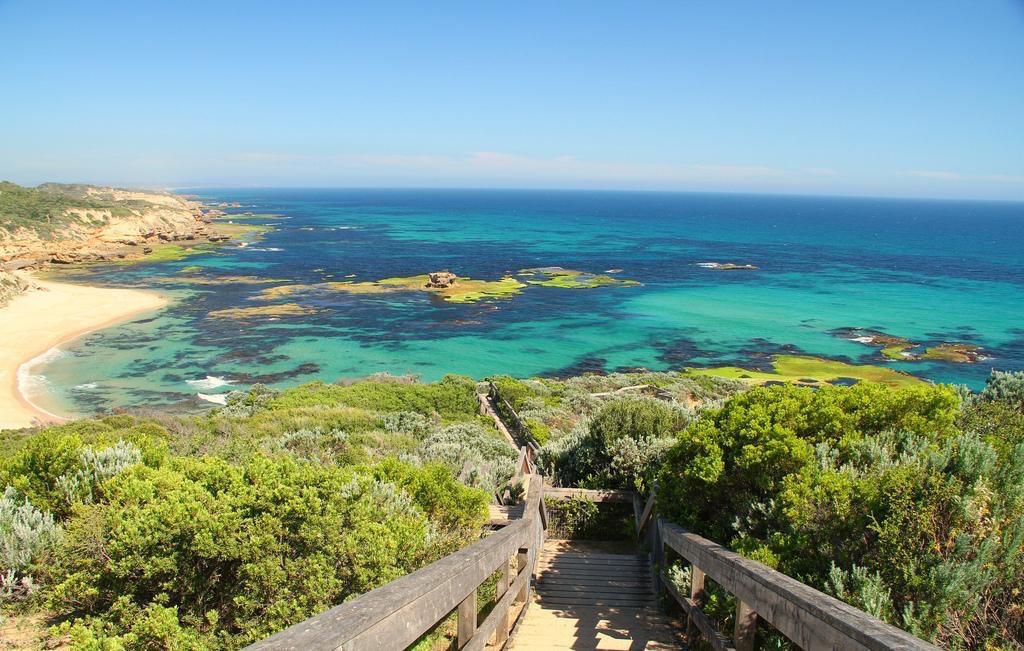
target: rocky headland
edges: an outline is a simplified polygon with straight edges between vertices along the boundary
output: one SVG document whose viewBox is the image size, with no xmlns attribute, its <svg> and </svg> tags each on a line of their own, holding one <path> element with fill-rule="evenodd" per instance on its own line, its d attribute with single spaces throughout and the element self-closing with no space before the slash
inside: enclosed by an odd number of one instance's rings
<svg viewBox="0 0 1024 651">
<path fill-rule="evenodd" d="M 33 189 L 3 181 L 0 185 L 0 269 L 7 271 L 55 264 L 140 259 L 168 246 L 186 247 L 231 239 L 211 220 L 224 213 L 195 201 L 161 191 L 132 190 L 86 185 L 44 184 Z"/>
</svg>

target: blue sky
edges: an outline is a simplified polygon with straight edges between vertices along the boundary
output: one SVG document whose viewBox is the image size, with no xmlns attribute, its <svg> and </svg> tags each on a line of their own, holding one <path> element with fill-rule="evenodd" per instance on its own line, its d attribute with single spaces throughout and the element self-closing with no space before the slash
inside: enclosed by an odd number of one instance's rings
<svg viewBox="0 0 1024 651">
<path fill-rule="evenodd" d="M 0 0 L 0 178 L 31 184 L 49 180 L 173 186 L 220 185 L 547 187 L 700 190 L 1024 199 L 1024 0 L 841 2 L 383 2 L 55 2 Z"/>
</svg>

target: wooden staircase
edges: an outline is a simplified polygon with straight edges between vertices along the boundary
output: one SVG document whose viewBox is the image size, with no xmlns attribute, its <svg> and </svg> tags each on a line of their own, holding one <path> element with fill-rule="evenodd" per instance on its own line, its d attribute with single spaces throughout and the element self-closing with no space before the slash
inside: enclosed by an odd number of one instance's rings
<svg viewBox="0 0 1024 651">
<path fill-rule="evenodd" d="M 659 609 L 653 590 L 649 562 L 646 555 L 639 555 L 627 544 L 548 540 L 538 560 L 534 601 L 514 640 L 515 649 L 677 649 L 682 647 L 680 631 Z"/>
</svg>

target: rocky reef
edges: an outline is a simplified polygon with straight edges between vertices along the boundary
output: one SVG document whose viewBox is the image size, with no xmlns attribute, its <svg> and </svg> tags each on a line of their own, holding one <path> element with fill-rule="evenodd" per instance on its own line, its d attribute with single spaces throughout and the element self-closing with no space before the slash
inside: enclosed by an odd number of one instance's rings
<svg viewBox="0 0 1024 651">
<path fill-rule="evenodd" d="M 326 292 L 342 292 L 356 294 L 384 294 L 388 293 L 418 291 L 431 293 L 446 301 L 456 303 L 466 303 L 478 301 L 485 298 L 505 298 L 518 294 L 526 285 L 509 275 L 498 280 L 482 280 L 458 276 L 450 272 L 444 271 L 405 277 L 386 278 L 375 281 L 339 281 L 300 285 L 286 285 L 264 289 L 258 297 L 269 300 L 301 293 Z"/>
<path fill-rule="evenodd" d="M 394 277 L 371 281 L 344 280 L 307 284 L 283 285 L 264 289 L 256 296 L 261 300 L 274 300 L 299 294 L 331 292 L 342 292 L 352 294 L 383 294 L 399 292 L 426 292 L 450 303 L 470 303 L 488 299 L 505 299 L 519 294 L 529 285 L 545 286 L 566 289 L 585 289 L 609 286 L 623 286 L 640 285 L 637 281 L 559 267 L 540 267 L 520 270 L 517 274 L 506 275 L 496 280 L 483 280 L 458 275 L 450 271 L 437 271 L 406 277 Z"/>
<path fill-rule="evenodd" d="M 941 342 L 930 346 L 902 337 L 875 330 L 870 330 L 859 328 L 841 328 L 832 331 L 832 334 L 866 345 L 879 347 L 881 355 L 887 359 L 901 361 L 936 360 L 957 363 L 974 363 L 986 359 L 980 346 L 958 342 Z"/>
</svg>

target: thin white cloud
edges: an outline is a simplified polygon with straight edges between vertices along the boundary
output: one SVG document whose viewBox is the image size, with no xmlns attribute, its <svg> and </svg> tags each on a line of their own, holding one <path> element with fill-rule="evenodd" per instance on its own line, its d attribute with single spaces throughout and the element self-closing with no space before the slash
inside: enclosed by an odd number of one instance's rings
<svg viewBox="0 0 1024 651">
<path fill-rule="evenodd" d="M 995 183 L 1018 184 L 1024 184 L 1024 176 L 1019 176 L 1003 174 L 992 174 L 970 175 L 949 171 L 940 171 L 919 170 L 908 172 L 909 175 L 922 178 L 949 181 Z"/>
<path fill-rule="evenodd" d="M 243 153 L 233 157 L 239 164 L 263 166 L 298 167 L 315 166 L 319 172 L 425 175 L 430 178 L 453 178 L 502 181 L 534 181 L 549 184 L 555 183 L 626 184 L 648 186 L 678 186 L 698 184 L 721 185 L 747 184 L 762 185 L 766 187 L 811 182 L 823 176 L 836 176 L 835 170 L 790 170 L 766 166 L 707 163 L 699 164 L 656 164 L 589 161 L 566 155 L 543 158 L 491 151 L 481 151 L 459 156 L 384 154 L 348 154 L 309 156 L 260 152 Z"/>
</svg>

